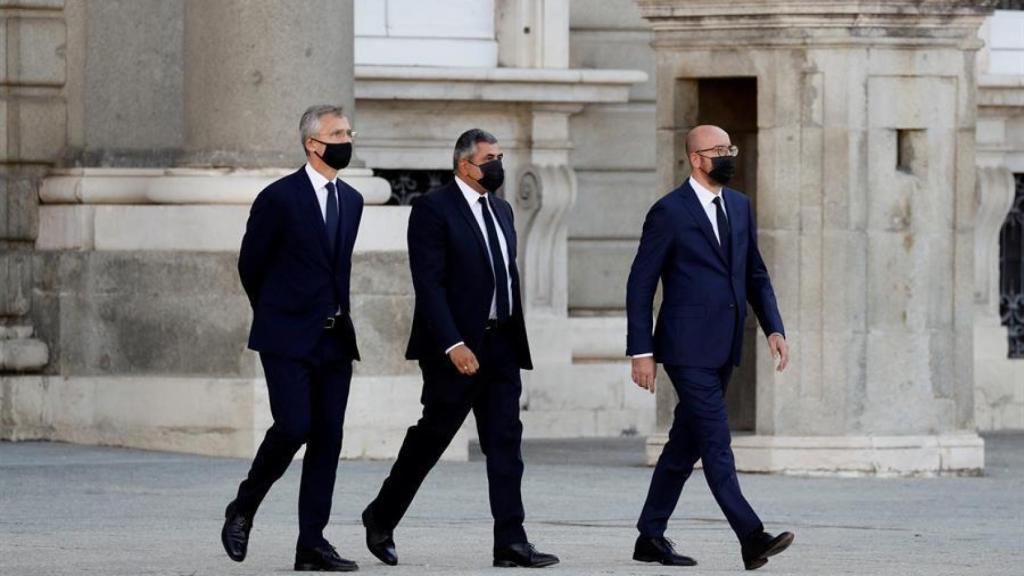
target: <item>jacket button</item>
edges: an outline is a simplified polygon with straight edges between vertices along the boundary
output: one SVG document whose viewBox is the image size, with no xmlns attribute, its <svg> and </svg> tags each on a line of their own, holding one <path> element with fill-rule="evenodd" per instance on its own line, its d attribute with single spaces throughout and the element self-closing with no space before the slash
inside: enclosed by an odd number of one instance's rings
<svg viewBox="0 0 1024 576">
<path fill-rule="evenodd" d="M 735 308 L 735 304 L 730 304 L 729 307 L 730 309 L 734 309 Z"/>
</svg>

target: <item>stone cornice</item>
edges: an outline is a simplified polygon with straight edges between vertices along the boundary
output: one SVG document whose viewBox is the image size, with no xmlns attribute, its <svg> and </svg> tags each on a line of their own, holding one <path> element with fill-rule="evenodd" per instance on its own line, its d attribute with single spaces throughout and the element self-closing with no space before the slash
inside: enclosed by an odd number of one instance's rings
<svg viewBox="0 0 1024 576">
<path fill-rule="evenodd" d="M 981 46 L 975 35 L 985 16 L 991 13 L 994 0 L 744 0 L 725 2 L 706 0 L 636 0 L 642 14 L 651 24 L 656 33 L 656 45 L 710 45 L 728 43 L 729 38 L 745 45 L 839 45 L 888 44 L 895 45 L 948 44 L 976 48 Z"/>
<path fill-rule="evenodd" d="M 358 100 L 462 100 L 538 103 L 628 102 L 630 86 L 647 80 L 647 73 L 637 70 L 509 68 L 455 68 L 388 66 L 355 66 L 355 93 Z"/>
<path fill-rule="evenodd" d="M 979 107 L 1009 107 L 1024 108 L 1024 76 L 1009 76 L 983 75 L 978 78 L 978 91 L 977 102 Z"/>
</svg>

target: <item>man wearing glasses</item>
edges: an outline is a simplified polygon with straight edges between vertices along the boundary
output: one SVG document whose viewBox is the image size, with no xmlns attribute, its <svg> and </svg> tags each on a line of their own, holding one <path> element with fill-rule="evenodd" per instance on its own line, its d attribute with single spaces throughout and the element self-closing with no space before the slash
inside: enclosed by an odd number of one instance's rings
<svg viewBox="0 0 1024 576">
<path fill-rule="evenodd" d="M 696 560 L 677 553 L 664 535 L 668 521 L 697 460 L 701 460 L 708 486 L 741 544 L 741 554 L 746 570 L 757 569 L 792 543 L 793 533 L 770 536 L 741 492 L 736 473 L 724 399 L 731 372 L 741 359 L 742 330 L 748 301 L 759 320 L 780 373 L 789 361 L 784 329 L 768 273 L 757 246 L 756 226 L 748 197 L 726 186 L 735 173 L 735 159 L 739 152 L 723 129 L 705 124 L 689 131 L 685 142 L 692 175 L 681 186 L 658 201 L 648 212 L 627 285 L 627 355 L 631 356 L 633 382 L 654 394 L 657 362 L 663 364 L 679 398 L 667 442 L 655 468 L 646 500 L 637 525 L 640 534 L 634 548 L 634 560 L 680 566 L 695 566 Z M 664 291 L 656 328 L 652 324 L 653 299 L 660 279 Z"/>
<path fill-rule="evenodd" d="M 354 133 L 340 106 L 311 106 L 300 119 L 300 137 L 308 162 L 296 172 L 271 184 L 258 195 L 251 209 L 238 263 L 241 282 L 255 312 L 248 346 L 259 353 L 266 377 L 273 422 L 258 450 L 247 477 L 239 486 L 236 498 L 228 505 L 221 541 L 230 559 L 243 562 L 256 510 L 274 482 L 283 475 L 302 444 L 306 445 L 299 496 L 299 531 L 294 568 L 300 571 L 356 571 L 356 563 L 341 558 L 322 534 L 330 515 L 353 361 L 360 359 L 350 312 L 349 291 L 352 253 L 363 209 L 362 195 L 338 178 L 338 172 L 349 164 Z"/>
</svg>

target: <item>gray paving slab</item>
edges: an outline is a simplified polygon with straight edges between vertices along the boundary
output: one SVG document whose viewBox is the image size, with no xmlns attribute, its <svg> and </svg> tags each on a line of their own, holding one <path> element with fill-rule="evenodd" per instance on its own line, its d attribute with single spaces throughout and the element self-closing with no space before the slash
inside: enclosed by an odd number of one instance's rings
<svg viewBox="0 0 1024 576">
<path fill-rule="evenodd" d="M 299 467 L 295 465 L 270 494 L 256 519 L 248 560 L 240 565 L 227 560 L 218 542 L 222 510 L 248 466 L 248 461 L 47 443 L 0 444 L 0 576 L 273 574 L 289 572 L 294 548 Z M 847 479 L 741 475 L 741 485 L 770 530 L 795 530 L 797 543 L 758 573 L 802 575 L 1024 575 L 1024 434 L 989 435 L 987 475 L 979 478 Z M 636 563 L 630 559 L 636 519 L 651 471 L 642 466 L 642 440 L 629 439 L 532 442 L 523 447 L 527 466 L 524 488 L 530 538 L 543 550 L 560 554 L 562 563 L 544 573 L 571 575 L 610 574 L 726 574 L 743 572 L 737 545 L 698 471 L 688 485 L 668 532 L 681 550 L 699 559 L 698 567 L 673 569 Z M 395 575 L 498 574 L 502 570 L 490 567 L 491 529 L 482 461 L 441 464 L 430 475 L 396 535 L 401 564 L 393 569 L 376 562 L 363 547 L 358 515 L 387 473 L 390 462 L 345 461 L 340 464 L 334 509 L 327 535 L 343 555 L 359 562 L 363 573 Z"/>
</svg>

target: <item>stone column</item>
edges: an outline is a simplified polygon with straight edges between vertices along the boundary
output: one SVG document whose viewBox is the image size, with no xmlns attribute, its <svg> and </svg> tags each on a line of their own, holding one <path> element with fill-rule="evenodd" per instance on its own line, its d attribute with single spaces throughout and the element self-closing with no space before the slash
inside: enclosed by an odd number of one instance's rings
<svg viewBox="0 0 1024 576">
<path fill-rule="evenodd" d="M 756 434 L 733 441 L 739 468 L 754 471 L 863 473 L 868 474 L 973 473 L 983 468 L 983 442 L 974 431 L 972 357 L 975 82 L 976 32 L 991 2 L 897 0 L 892 2 L 779 0 L 739 6 L 713 1 L 637 0 L 655 31 L 658 83 L 657 125 L 660 186 L 668 191 L 683 178 L 683 135 L 699 118 L 699 80 L 716 77 L 757 79 L 757 217 L 760 243 L 777 292 L 792 351 L 792 367 L 782 376 L 775 372 L 763 338 L 744 356 L 757 364 Z M 654 455 L 663 439 L 653 438 Z"/>
<path fill-rule="evenodd" d="M 246 0 L 188 0 L 185 12 L 185 159 L 190 165 L 246 167 L 291 166 L 301 163 L 303 156 L 297 129 L 299 114 L 311 104 L 336 102 L 345 106 L 347 115 L 355 126 L 353 87 L 353 1 L 312 0 L 300 2 L 250 2 Z"/>
</svg>

